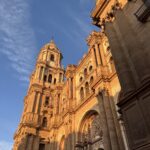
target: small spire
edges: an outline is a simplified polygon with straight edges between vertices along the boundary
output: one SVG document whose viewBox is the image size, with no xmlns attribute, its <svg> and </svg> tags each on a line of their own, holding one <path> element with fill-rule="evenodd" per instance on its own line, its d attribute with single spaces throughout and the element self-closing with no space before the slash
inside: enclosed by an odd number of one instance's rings
<svg viewBox="0 0 150 150">
<path fill-rule="evenodd" d="M 54 36 L 52 36 L 50 41 L 50 45 L 51 44 L 55 45 L 54 38 Z"/>
<path fill-rule="evenodd" d="M 54 36 L 52 35 L 50 42 L 50 43 L 54 43 Z"/>
</svg>

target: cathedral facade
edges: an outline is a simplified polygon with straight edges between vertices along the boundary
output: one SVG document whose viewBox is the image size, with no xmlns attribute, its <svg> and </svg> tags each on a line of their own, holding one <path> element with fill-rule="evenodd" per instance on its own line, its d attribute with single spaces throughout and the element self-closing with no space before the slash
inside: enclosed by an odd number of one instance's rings
<svg viewBox="0 0 150 150">
<path fill-rule="evenodd" d="M 30 82 L 27 94 L 24 99 L 24 108 L 20 123 L 14 136 L 14 145 L 13 150 L 109 150 L 111 146 L 111 150 L 127 150 L 128 148 L 124 126 L 118 112 L 117 114 L 118 109 L 116 105 L 117 104 L 120 90 L 120 86 L 114 65 L 108 40 L 104 33 L 93 31 L 87 39 L 88 49 L 87 53 L 83 57 L 77 65 L 68 65 L 65 70 L 61 65 L 62 55 L 53 40 L 49 43 L 42 47 L 38 55 L 35 68 L 30 78 Z"/>
</svg>

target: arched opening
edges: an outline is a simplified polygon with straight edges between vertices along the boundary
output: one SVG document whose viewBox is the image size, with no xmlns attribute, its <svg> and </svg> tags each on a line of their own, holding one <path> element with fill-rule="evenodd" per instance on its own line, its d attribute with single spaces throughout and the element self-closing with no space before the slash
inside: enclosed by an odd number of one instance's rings
<svg viewBox="0 0 150 150">
<path fill-rule="evenodd" d="M 89 94 L 89 90 L 90 92 L 89 87 L 89 83 L 87 81 L 85 84 L 85 92 L 87 97 Z"/>
<path fill-rule="evenodd" d="M 55 59 L 54 55 L 52 54 L 51 53 L 50 60 L 52 61 L 56 60 Z"/>
<path fill-rule="evenodd" d="M 91 65 L 89 68 L 90 73 L 93 69 L 93 66 Z"/>
<path fill-rule="evenodd" d="M 56 78 L 54 78 L 54 84 L 56 84 Z"/>
<path fill-rule="evenodd" d="M 63 79 L 63 74 L 61 72 L 59 75 L 59 81 L 60 83 Z"/>
<path fill-rule="evenodd" d="M 43 79 L 45 83 L 47 80 L 47 75 L 44 75 L 44 79 Z"/>
<path fill-rule="evenodd" d="M 84 89 L 85 88 L 81 87 L 80 92 L 80 98 L 81 100 L 84 99 Z"/>
<path fill-rule="evenodd" d="M 101 126 L 100 117 L 97 111 L 93 110 L 91 110 L 86 113 L 81 121 L 79 129 L 78 139 L 80 144 L 81 144 L 83 149 L 87 149 L 85 148 L 90 147 L 90 149 L 95 149 L 99 150 L 104 149 L 102 135 L 103 137 L 103 134 Z"/>
<path fill-rule="evenodd" d="M 84 77 L 86 77 L 88 75 L 87 68 L 85 68 L 84 71 Z"/>
<path fill-rule="evenodd" d="M 47 127 L 47 118 L 45 117 L 43 118 L 42 127 Z"/>
<path fill-rule="evenodd" d="M 46 96 L 45 101 L 45 106 L 48 106 L 49 104 L 49 98 L 50 97 Z"/>
<path fill-rule="evenodd" d="M 94 80 L 94 77 L 92 75 L 90 79 L 90 84 L 92 84 Z"/>
<path fill-rule="evenodd" d="M 83 77 L 80 77 L 79 81 L 82 82 L 83 81 Z"/>
<path fill-rule="evenodd" d="M 48 77 L 48 82 L 51 83 L 52 83 L 52 77 L 51 73 Z"/>
</svg>

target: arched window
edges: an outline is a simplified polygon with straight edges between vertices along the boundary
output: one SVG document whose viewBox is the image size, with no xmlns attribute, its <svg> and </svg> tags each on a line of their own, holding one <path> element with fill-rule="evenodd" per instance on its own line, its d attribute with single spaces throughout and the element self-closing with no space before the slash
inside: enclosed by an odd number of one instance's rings
<svg viewBox="0 0 150 150">
<path fill-rule="evenodd" d="M 90 80 L 90 84 L 92 84 L 94 80 L 93 76 L 91 76 Z"/>
<path fill-rule="evenodd" d="M 50 59 L 51 61 L 55 61 L 53 60 L 55 59 L 53 54 L 51 54 Z"/>
<path fill-rule="evenodd" d="M 85 87 L 86 97 L 89 93 L 89 85 L 87 81 L 85 84 Z"/>
<path fill-rule="evenodd" d="M 42 127 L 47 127 L 47 118 L 45 117 L 43 118 Z"/>
<path fill-rule="evenodd" d="M 110 60 L 111 72 L 115 72 L 115 67 L 113 58 L 111 56 Z"/>
<path fill-rule="evenodd" d="M 56 84 L 56 77 L 54 80 L 54 84 Z"/>
<path fill-rule="evenodd" d="M 47 80 L 47 75 L 44 75 L 44 79 L 43 79 L 45 83 Z"/>
<path fill-rule="evenodd" d="M 48 82 L 51 83 L 52 83 L 52 77 L 51 73 L 48 77 Z"/>
<path fill-rule="evenodd" d="M 80 77 L 79 81 L 82 82 L 83 81 L 83 77 Z"/>
<path fill-rule="evenodd" d="M 93 67 L 92 64 L 89 68 L 89 71 L 92 71 Z"/>
<path fill-rule="evenodd" d="M 84 89 L 85 88 L 81 87 L 80 92 L 80 99 L 84 99 Z"/>
<path fill-rule="evenodd" d="M 86 78 L 87 74 L 87 68 L 85 68 L 84 71 L 84 75 Z"/>
<path fill-rule="evenodd" d="M 48 106 L 49 104 L 49 98 L 50 97 L 46 96 L 45 101 L 45 105 Z"/>
</svg>

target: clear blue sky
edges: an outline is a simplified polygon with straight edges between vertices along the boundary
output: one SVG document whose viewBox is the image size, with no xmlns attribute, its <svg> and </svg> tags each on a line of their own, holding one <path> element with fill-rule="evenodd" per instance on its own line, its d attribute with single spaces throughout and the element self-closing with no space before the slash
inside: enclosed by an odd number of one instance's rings
<svg viewBox="0 0 150 150">
<path fill-rule="evenodd" d="M 28 85 L 29 81 L 29 77 L 34 67 L 36 58 L 39 51 L 42 46 L 50 41 L 53 36 L 55 41 L 55 42 L 63 54 L 64 58 L 62 63 L 66 66 L 68 64 L 77 64 L 81 57 L 87 50 L 87 46 L 85 40 L 88 35 L 91 31 L 95 29 L 91 22 L 90 13 L 95 4 L 95 0 L 37 0 L 0 0 L 0 70 L 1 68 L 0 75 L 0 150 L 10 150 L 10 147 L 13 142 L 13 135 L 18 125 L 23 108 L 23 101 Z"/>
</svg>

